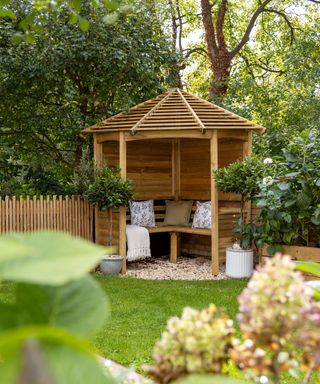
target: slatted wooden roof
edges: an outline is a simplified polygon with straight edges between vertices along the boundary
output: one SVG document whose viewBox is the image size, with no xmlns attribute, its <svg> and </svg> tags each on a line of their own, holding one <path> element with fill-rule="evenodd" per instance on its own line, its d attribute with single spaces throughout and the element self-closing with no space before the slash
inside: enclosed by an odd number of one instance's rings
<svg viewBox="0 0 320 384">
<path fill-rule="evenodd" d="M 177 88 L 175 88 L 150 100 L 131 108 L 126 112 L 122 112 L 84 130 L 83 133 L 94 133 L 118 131 L 129 131 L 133 136 L 136 132 L 145 131 L 174 130 L 191 130 L 198 129 L 202 132 L 212 129 L 243 129 L 254 130 L 261 133 L 265 132 L 265 128 L 255 123 L 241 117 L 218 106 L 200 98 L 189 94 Z"/>
</svg>

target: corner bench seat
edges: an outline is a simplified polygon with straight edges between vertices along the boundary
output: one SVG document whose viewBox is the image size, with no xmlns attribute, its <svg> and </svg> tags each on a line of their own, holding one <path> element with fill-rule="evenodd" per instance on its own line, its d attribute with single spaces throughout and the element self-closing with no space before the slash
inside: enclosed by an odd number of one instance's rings
<svg viewBox="0 0 320 384">
<path fill-rule="evenodd" d="M 176 263 L 177 259 L 180 253 L 180 233 L 195 234 L 200 235 L 211 236 L 211 229 L 196 228 L 192 228 L 192 223 L 195 211 L 196 211 L 196 203 L 193 204 L 189 224 L 189 226 L 181 226 L 167 225 L 163 224 L 165 216 L 166 210 L 166 203 L 162 202 L 155 202 L 154 207 L 155 217 L 155 221 L 156 227 L 146 227 L 150 234 L 157 233 L 170 233 L 170 262 Z M 130 223 L 131 219 L 129 207 L 127 211 L 126 219 L 127 223 Z"/>
<path fill-rule="evenodd" d="M 163 224 L 164 219 L 166 210 L 166 204 L 163 201 L 159 202 L 155 202 L 154 209 L 155 215 L 156 227 L 148 227 L 147 229 L 150 234 L 157 233 L 170 233 L 170 261 L 174 263 L 176 262 L 180 252 L 180 238 L 181 233 L 208 236 L 212 235 L 211 229 L 196 228 L 192 228 L 192 223 L 195 211 L 196 211 L 196 204 L 194 203 L 192 208 L 189 226 L 175 226 L 167 225 Z M 219 215 L 219 223 L 227 222 L 229 223 L 233 221 L 238 216 L 240 212 L 240 208 L 230 207 L 220 207 L 218 211 Z M 127 209 L 126 222 L 129 224 L 131 220 L 130 211 L 128 207 Z M 229 239 L 229 236 L 226 238 Z"/>
<path fill-rule="evenodd" d="M 195 228 L 190 227 L 192 226 L 176 226 L 162 225 L 158 225 L 160 226 L 147 228 L 150 233 L 170 233 L 170 262 L 175 263 L 177 262 L 177 259 L 180 254 L 180 234 L 183 233 L 202 235 L 211 236 L 211 229 Z"/>
</svg>

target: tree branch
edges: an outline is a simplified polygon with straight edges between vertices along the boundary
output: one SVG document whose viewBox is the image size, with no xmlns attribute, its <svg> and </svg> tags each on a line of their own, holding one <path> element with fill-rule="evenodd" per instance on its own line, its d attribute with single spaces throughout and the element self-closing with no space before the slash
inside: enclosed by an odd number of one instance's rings
<svg viewBox="0 0 320 384">
<path fill-rule="evenodd" d="M 225 48 L 226 46 L 224 34 L 223 30 L 226 12 L 227 10 L 227 0 L 222 0 L 219 9 L 216 24 L 216 29 L 217 41 L 219 45 L 219 48 Z"/>
<path fill-rule="evenodd" d="M 284 19 L 288 26 L 290 30 L 291 37 L 290 38 L 290 44 L 292 44 L 294 40 L 295 36 L 294 35 L 294 28 L 291 23 L 287 16 L 283 11 L 279 11 L 271 9 L 269 9 L 265 8 L 263 12 L 273 13 L 279 15 L 277 16 L 281 16 Z"/>
<path fill-rule="evenodd" d="M 250 20 L 248 24 L 245 32 L 242 38 L 237 46 L 230 52 L 231 56 L 232 57 L 233 57 L 242 49 L 245 44 L 249 41 L 252 30 L 258 17 L 264 10 L 268 3 L 269 3 L 273 0 L 265 0 L 257 9 L 254 13 Z"/>
<path fill-rule="evenodd" d="M 255 64 L 257 66 L 265 71 L 265 72 L 276 73 L 280 76 L 284 74 L 287 71 L 282 70 L 278 69 L 280 70 L 270 68 L 267 64 L 263 63 L 262 63 L 260 59 L 259 61 L 261 62 Z"/>
<path fill-rule="evenodd" d="M 308 0 L 311 2 L 318 4 L 320 4 L 320 1 L 316 0 Z"/>
<path fill-rule="evenodd" d="M 186 59 L 194 53 L 198 53 L 202 54 L 206 56 L 208 55 L 208 53 L 205 49 L 200 47 L 198 47 L 191 49 L 186 49 L 182 51 L 184 52 L 188 52 L 185 55 L 185 57 Z"/>
</svg>

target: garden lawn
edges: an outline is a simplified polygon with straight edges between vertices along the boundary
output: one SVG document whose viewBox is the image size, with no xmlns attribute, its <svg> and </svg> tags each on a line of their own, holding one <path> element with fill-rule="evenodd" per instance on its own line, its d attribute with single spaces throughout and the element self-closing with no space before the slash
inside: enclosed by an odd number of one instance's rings
<svg viewBox="0 0 320 384">
<path fill-rule="evenodd" d="M 238 309 L 237 297 L 246 285 L 248 281 L 242 280 L 196 281 L 151 281 L 117 277 L 113 278 L 97 276 L 109 298 L 111 310 L 111 316 L 103 330 L 98 335 L 95 340 L 99 353 L 104 356 L 127 366 L 139 367 L 143 364 L 151 363 L 152 351 L 155 342 L 161 335 L 165 327 L 167 319 L 172 316 L 180 316 L 183 308 L 189 306 L 199 309 L 204 308 L 213 303 L 222 308 L 234 319 Z"/>
</svg>

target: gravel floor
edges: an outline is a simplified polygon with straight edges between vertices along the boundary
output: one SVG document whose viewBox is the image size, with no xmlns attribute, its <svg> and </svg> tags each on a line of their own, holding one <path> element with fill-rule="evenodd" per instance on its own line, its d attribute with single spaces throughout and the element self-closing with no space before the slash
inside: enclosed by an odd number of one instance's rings
<svg viewBox="0 0 320 384">
<path fill-rule="evenodd" d="M 177 263 L 170 263 L 168 257 L 153 257 L 141 261 L 131 262 L 127 264 L 127 274 L 123 276 L 132 276 L 140 279 L 157 280 L 221 280 L 226 278 L 224 267 L 220 269 L 220 274 L 214 277 L 211 273 L 211 261 L 203 257 L 182 257 L 178 258 Z"/>
</svg>

